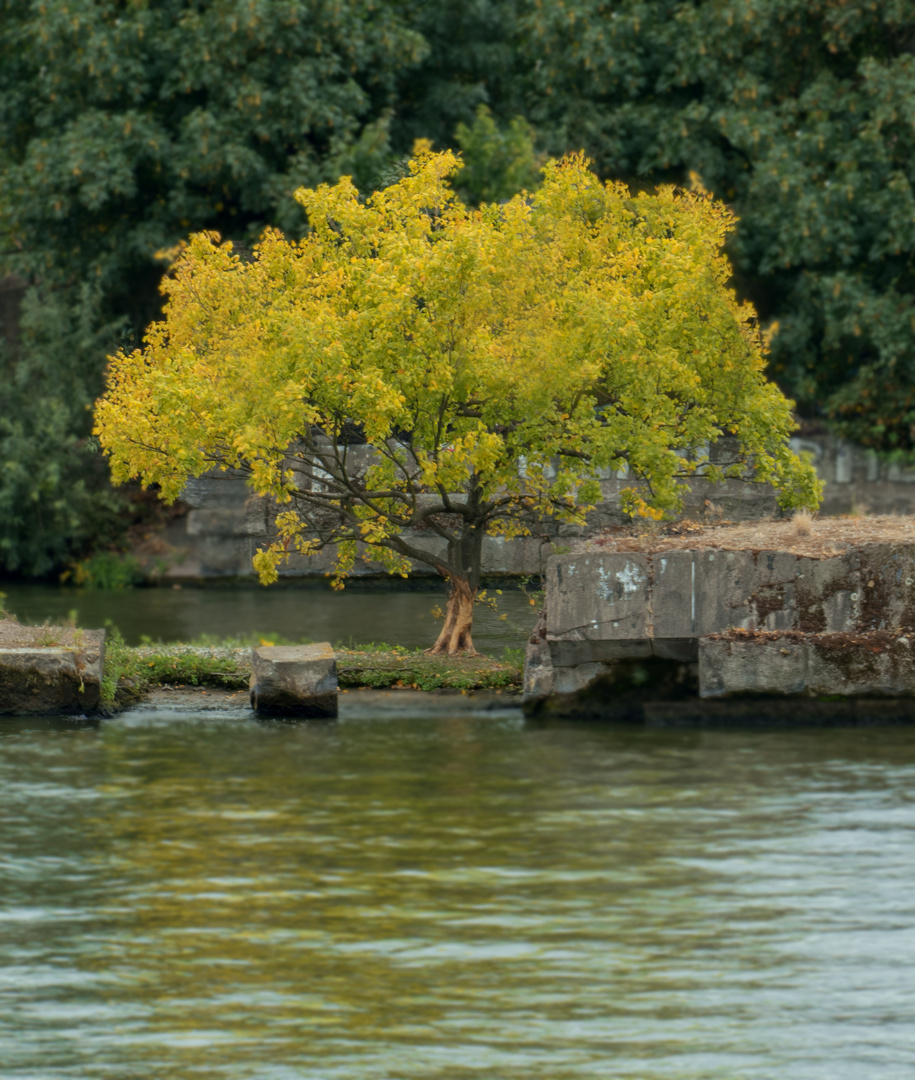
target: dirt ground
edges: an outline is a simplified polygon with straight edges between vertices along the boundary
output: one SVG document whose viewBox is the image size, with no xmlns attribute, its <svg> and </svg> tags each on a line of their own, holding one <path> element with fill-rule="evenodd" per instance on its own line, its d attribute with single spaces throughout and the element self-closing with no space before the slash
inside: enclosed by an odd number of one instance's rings
<svg viewBox="0 0 915 1080">
<path fill-rule="evenodd" d="M 792 519 L 755 521 L 740 523 L 703 524 L 686 520 L 659 527 L 653 524 L 616 527 L 593 539 L 586 546 L 587 550 L 614 551 L 662 552 L 666 550 L 699 548 L 729 550 L 780 551 L 813 558 L 829 558 L 861 544 L 915 542 L 915 516 L 893 516 L 813 518 L 806 514 L 798 514 Z"/>
</svg>

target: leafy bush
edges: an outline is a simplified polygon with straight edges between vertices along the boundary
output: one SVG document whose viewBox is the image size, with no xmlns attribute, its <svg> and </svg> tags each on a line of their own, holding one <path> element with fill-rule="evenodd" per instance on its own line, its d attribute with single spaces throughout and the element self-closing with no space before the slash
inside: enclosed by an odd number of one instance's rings
<svg viewBox="0 0 915 1080">
<path fill-rule="evenodd" d="M 113 552 L 100 552 L 82 561 L 71 565 L 70 569 L 61 575 L 61 581 L 71 581 L 74 585 L 83 587 L 114 590 L 134 586 L 141 583 L 144 577 L 142 568 L 136 559 L 129 555 Z"/>
</svg>

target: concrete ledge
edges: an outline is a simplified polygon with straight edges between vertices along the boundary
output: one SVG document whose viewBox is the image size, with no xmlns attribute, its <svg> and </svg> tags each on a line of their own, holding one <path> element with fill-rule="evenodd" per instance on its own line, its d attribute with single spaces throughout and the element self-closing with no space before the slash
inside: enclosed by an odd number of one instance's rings
<svg viewBox="0 0 915 1080">
<path fill-rule="evenodd" d="M 250 681 L 250 705 L 259 715 L 287 718 L 335 719 L 338 713 L 338 687 L 335 656 L 328 642 L 303 646 L 263 646 L 252 650 L 252 673 Z"/>
<path fill-rule="evenodd" d="M 547 570 L 547 638 L 554 643 L 554 662 L 566 665 L 558 643 L 566 643 L 569 655 L 576 647 L 585 662 L 607 658 L 607 642 L 684 641 L 722 632 L 729 627 L 821 633 L 876 630 L 915 625 L 915 545 L 908 543 L 869 543 L 828 558 L 812 558 L 783 551 L 753 550 L 670 549 L 656 553 L 630 552 L 592 552 L 551 557 Z M 599 644 L 604 654 L 585 656 Z"/>
<path fill-rule="evenodd" d="M 78 646 L 19 646 L 0 648 L 0 715 L 70 715 L 91 712 L 99 707 L 103 668 L 105 630 L 83 631 Z"/>
<path fill-rule="evenodd" d="M 701 664 L 698 681 L 702 698 L 748 695 L 805 696 L 915 696 L 915 656 L 901 631 L 915 632 L 915 544 L 909 541 L 851 543 L 842 551 L 829 547 L 819 556 L 764 549 L 666 548 L 659 551 L 594 551 L 552 557 L 548 563 L 546 613 L 528 645 L 523 698 L 533 708 L 538 700 L 552 699 L 574 715 L 573 695 L 588 694 L 591 684 L 609 685 L 626 666 L 644 660 L 647 670 L 661 672 L 660 663 Z M 877 642 L 889 637 L 897 641 L 891 653 Z M 764 643 L 775 634 L 784 635 L 774 647 Z M 710 637 L 724 641 L 699 643 Z"/>
<path fill-rule="evenodd" d="M 702 699 L 757 694 L 791 697 L 915 697 L 915 643 L 908 635 L 886 632 L 859 634 L 790 635 L 784 634 L 718 635 L 701 639 L 699 643 L 699 693 Z"/>
</svg>

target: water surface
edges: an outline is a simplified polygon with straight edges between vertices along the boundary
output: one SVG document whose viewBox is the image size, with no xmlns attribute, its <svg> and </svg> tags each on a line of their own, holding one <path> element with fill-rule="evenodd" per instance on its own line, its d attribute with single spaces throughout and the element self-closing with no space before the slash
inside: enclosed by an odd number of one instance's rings
<svg viewBox="0 0 915 1080">
<path fill-rule="evenodd" d="M 445 606 L 447 595 L 444 587 L 352 581 L 342 592 L 334 592 L 325 580 L 265 587 L 249 584 L 140 588 L 110 591 L 38 584 L 0 583 L 5 607 L 26 623 L 63 622 L 75 611 L 80 626 L 103 627 L 109 620 L 118 627 L 128 644 L 139 644 L 143 636 L 162 641 L 191 640 L 201 635 L 282 637 L 293 640 L 304 638 L 357 643 L 384 642 L 412 647 L 427 647 L 433 643 L 441 624 L 433 615 L 433 608 Z M 520 647 L 536 620 L 536 610 L 518 587 L 506 586 L 499 597 L 491 587 L 487 594 L 497 602 L 497 612 L 478 604 L 474 622 L 474 640 L 477 647 L 497 656 L 505 646 Z"/>
<path fill-rule="evenodd" d="M 915 732 L 903 728 L 799 732 L 648 732 L 622 729 L 526 726 L 518 713 L 372 714 L 353 696 L 338 725 L 286 725 L 137 713 L 87 729 L 62 721 L 0 720 L 0 1075 L 18 1080 L 248 1078 L 260 1080 L 483 1080 L 735 1080 L 903 1080 L 915 1071 L 915 842 Z"/>
</svg>

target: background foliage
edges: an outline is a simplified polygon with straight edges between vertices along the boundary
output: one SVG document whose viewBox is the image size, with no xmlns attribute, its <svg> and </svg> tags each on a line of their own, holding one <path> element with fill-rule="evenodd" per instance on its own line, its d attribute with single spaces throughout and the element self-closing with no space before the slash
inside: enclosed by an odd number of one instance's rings
<svg viewBox="0 0 915 1080">
<path fill-rule="evenodd" d="M 472 0 L 458 4 L 425 0 L 0 0 L 0 245 L 3 272 L 18 271 L 31 285 L 21 345 L 1 362 L 11 369 L 0 405 L 0 562 L 36 572 L 108 534 L 112 498 L 87 446 L 88 404 L 99 390 L 105 355 L 117 339 L 134 340 L 158 310 L 159 252 L 202 227 L 250 242 L 268 222 L 296 235 L 305 225 L 291 191 L 349 172 L 365 191 L 391 182 L 417 137 L 465 150 L 465 197 L 504 198 L 513 184 L 528 181 L 538 156 L 585 148 L 600 174 L 644 187 L 697 173 L 706 187 L 732 205 L 742 221 L 730 248 L 739 289 L 778 330 L 772 345 L 771 371 L 806 416 L 831 417 L 844 433 L 899 457 L 915 453 L 915 311 L 912 304 L 915 241 L 915 25 L 910 0 Z"/>
<path fill-rule="evenodd" d="M 296 187 L 351 173 L 366 183 L 392 159 L 389 128 L 400 76 L 427 52 L 426 42 L 399 16 L 397 5 L 341 0 L 305 4 L 297 0 L 6 0 L 0 1 L 0 155 L 3 271 L 16 272 L 30 284 L 19 354 L 5 357 L 11 376 L 1 403 L 0 558 L 8 568 L 39 573 L 96 539 L 113 497 L 87 452 L 91 402 L 101 390 L 105 358 L 120 333 L 135 339 L 159 310 L 160 253 L 200 227 L 216 229 L 238 240 L 254 239 L 269 221 L 296 234 L 305 228 L 304 216 L 291 196 Z"/>
<path fill-rule="evenodd" d="M 652 183 L 663 177 L 680 180 L 694 170 L 707 188 L 733 205 L 742 221 L 731 250 L 740 285 L 766 320 L 780 325 L 772 347 L 772 372 L 806 415 L 836 415 L 843 431 L 873 447 L 910 453 L 915 447 L 915 349 L 915 261 L 915 16 L 909 0 L 571 0 L 559 4 L 535 3 L 521 17 L 528 116 L 552 153 L 569 144 L 586 146 L 602 173 Z"/>
</svg>

